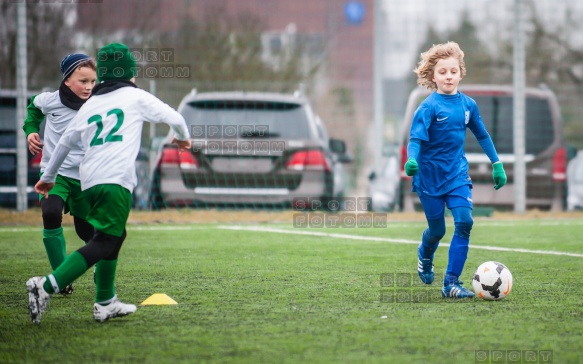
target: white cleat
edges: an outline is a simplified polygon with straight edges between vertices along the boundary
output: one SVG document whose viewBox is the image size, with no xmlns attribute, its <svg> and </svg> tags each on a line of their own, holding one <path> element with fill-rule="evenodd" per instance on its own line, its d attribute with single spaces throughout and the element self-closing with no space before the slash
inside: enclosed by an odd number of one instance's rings
<svg viewBox="0 0 583 364">
<path fill-rule="evenodd" d="M 98 303 L 94 303 L 94 312 L 93 310 L 94 319 L 99 322 L 104 322 L 111 318 L 120 317 L 128 315 L 134 313 L 137 309 L 136 305 L 131 304 L 127 304 L 123 303 L 117 299 L 116 295 L 108 305 L 102 305 Z"/>
<path fill-rule="evenodd" d="M 46 281 L 46 277 L 37 276 L 29 279 L 26 283 L 27 290 L 29 294 L 29 305 L 28 303 L 29 312 L 32 322 L 38 325 L 41 321 L 42 313 L 46 311 L 48 303 L 50 300 L 51 296 L 44 290 L 43 285 Z"/>
</svg>

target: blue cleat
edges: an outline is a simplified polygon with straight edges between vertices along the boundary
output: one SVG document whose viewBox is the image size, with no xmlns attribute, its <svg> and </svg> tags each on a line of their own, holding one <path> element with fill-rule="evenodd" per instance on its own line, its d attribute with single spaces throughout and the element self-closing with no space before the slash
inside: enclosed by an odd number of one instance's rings
<svg viewBox="0 0 583 364">
<path fill-rule="evenodd" d="M 463 282 L 458 280 L 448 285 L 444 285 L 442 289 L 442 297 L 459 298 L 472 298 L 475 296 L 474 292 L 462 287 Z"/>
<path fill-rule="evenodd" d="M 426 259 L 422 258 L 420 251 L 418 251 L 418 274 L 422 282 L 426 284 L 431 284 L 434 280 L 434 268 L 432 259 Z"/>
</svg>

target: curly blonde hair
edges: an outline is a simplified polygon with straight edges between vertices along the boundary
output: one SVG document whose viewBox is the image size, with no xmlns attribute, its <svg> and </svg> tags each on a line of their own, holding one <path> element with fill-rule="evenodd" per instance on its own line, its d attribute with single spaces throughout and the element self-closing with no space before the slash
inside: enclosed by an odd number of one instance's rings
<svg viewBox="0 0 583 364">
<path fill-rule="evenodd" d="M 452 57 L 458 60 L 459 62 L 461 77 L 466 76 L 466 69 L 464 59 L 464 53 L 456 42 L 449 41 L 449 42 L 441 44 L 433 45 L 428 51 L 421 53 L 420 58 L 421 58 L 417 66 L 413 71 L 418 75 L 417 84 L 425 87 L 430 90 L 436 90 L 437 86 L 433 80 L 434 70 L 436 64 L 439 60 Z"/>
</svg>

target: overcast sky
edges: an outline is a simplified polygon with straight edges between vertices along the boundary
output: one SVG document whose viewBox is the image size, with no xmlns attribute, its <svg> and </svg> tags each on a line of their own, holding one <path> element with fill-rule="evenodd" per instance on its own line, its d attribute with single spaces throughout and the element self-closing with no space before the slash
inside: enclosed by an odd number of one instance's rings
<svg viewBox="0 0 583 364">
<path fill-rule="evenodd" d="M 468 14 L 472 21 L 480 27 L 480 36 L 485 42 L 506 39 L 510 36 L 514 17 L 513 11 L 514 5 L 514 0 L 384 0 L 385 23 L 383 31 L 385 52 L 384 66 L 385 76 L 392 79 L 404 78 L 412 70 L 419 55 L 416 53 L 426 34 L 427 28 L 430 23 L 440 32 L 454 29 L 459 25 L 461 14 Z M 564 24 L 568 8 L 574 18 L 579 24 L 583 24 L 583 0 L 525 0 L 532 1 L 536 4 L 538 14 L 543 16 L 546 24 L 551 27 L 555 28 Z M 583 45 L 583 26 L 579 26 L 579 37 L 575 33 L 571 41 Z"/>
</svg>

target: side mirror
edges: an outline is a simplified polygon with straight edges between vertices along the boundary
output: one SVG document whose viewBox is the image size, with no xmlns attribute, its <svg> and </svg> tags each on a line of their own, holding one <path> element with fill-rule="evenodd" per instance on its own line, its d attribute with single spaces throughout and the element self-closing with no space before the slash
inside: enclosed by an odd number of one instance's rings
<svg viewBox="0 0 583 364">
<path fill-rule="evenodd" d="M 331 151 L 332 152 L 339 155 L 342 155 L 346 153 L 346 145 L 344 141 L 339 139 L 335 139 L 331 138 L 329 141 L 329 147 Z"/>
<path fill-rule="evenodd" d="M 370 173 L 368 177 L 369 180 L 372 181 L 375 179 L 376 179 L 377 175 L 376 177 L 376 171 L 375 173 L 374 171 Z"/>
<path fill-rule="evenodd" d="M 350 154 L 346 153 L 344 154 L 342 154 L 338 155 L 338 160 L 339 162 L 344 164 L 351 163 L 353 162 L 353 158 Z"/>
</svg>

